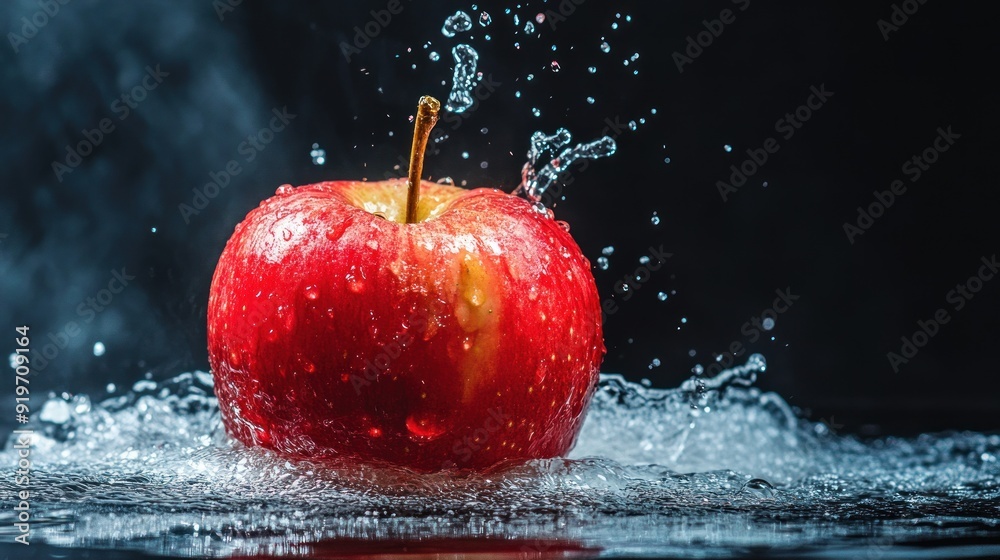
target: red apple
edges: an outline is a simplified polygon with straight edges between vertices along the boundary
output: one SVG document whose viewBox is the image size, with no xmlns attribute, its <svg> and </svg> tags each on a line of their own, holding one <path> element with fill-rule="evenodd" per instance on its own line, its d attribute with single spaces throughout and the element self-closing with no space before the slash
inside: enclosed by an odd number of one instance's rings
<svg viewBox="0 0 1000 560">
<path fill-rule="evenodd" d="M 208 311 L 209 356 L 224 424 L 230 434 L 246 444 L 265 446 L 286 455 L 315 458 L 342 457 L 395 464 L 426 472 L 451 467 L 481 469 L 505 460 L 553 457 L 566 453 L 573 445 L 597 381 L 603 353 L 600 303 L 589 263 L 565 228 L 525 200 L 494 189 L 467 189 L 422 181 L 412 223 L 406 223 L 407 180 L 378 182 L 328 182 L 298 187 L 282 186 L 239 224 L 220 258 L 212 281 Z"/>
</svg>

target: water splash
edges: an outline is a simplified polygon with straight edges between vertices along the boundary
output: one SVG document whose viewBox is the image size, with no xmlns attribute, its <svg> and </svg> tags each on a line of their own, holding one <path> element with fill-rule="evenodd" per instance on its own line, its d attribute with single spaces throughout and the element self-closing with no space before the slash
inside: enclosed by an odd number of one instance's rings
<svg viewBox="0 0 1000 560">
<path fill-rule="evenodd" d="M 872 557 L 872 552 L 907 558 L 908 543 L 964 543 L 963 556 L 998 553 L 982 544 L 1000 537 L 997 509 L 1000 505 L 1000 435 L 960 433 L 911 439 L 888 438 L 869 443 L 837 435 L 795 416 L 782 398 L 754 387 L 753 379 L 767 370 L 763 358 L 755 355 L 744 365 L 709 378 L 694 376 L 677 389 L 657 389 L 629 382 L 619 375 L 602 375 L 577 445 L 569 458 L 533 461 L 487 474 L 416 474 L 398 469 L 289 461 L 264 450 L 246 448 L 228 439 L 222 430 L 210 374 L 190 372 L 160 383 L 142 379 L 127 393 L 93 405 L 86 396 L 52 397 L 40 410 L 32 448 L 32 541 L 68 548 L 127 548 L 153 554 L 193 557 L 216 557 L 288 554 L 317 556 L 362 542 L 387 550 L 435 534 L 452 548 L 473 537 L 514 543 L 529 550 L 548 550 L 556 543 L 585 550 L 624 551 L 643 556 L 726 557 L 755 546 L 781 556 L 834 546 L 848 557 Z M 12 528 L 14 481 L 0 478 L 0 524 Z M 16 465 L 15 438 L 0 453 L 0 463 Z M 934 548 L 923 548 L 920 557 L 933 557 Z"/>
<path fill-rule="evenodd" d="M 472 27 L 472 19 L 468 14 L 462 11 L 457 11 L 452 15 L 447 17 L 441 31 L 444 36 L 449 38 L 454 37 L 459 33 L 468 32 Z"/>
<path fill-rule="evenodd" d="M 446 110 L 458 113 L 464 112 L 472 106 L 474 102 L 471 92 L 477 80 L 476 69 L 479 57 L 477 51 L 467 44 L 459 44 L 453 48 L 452 53 L 454 64 L 453 86 L 445 106 Z"/>
<path fill-rule="evenodd" d="M 544 209 L 541 200 L 545 193 L 574 162 L 580 159 L 596 159 L 613 155 L 617 149 L 616 141 L 609 136 L 587 143 L 581 143 L 571 147 L 565 147 L 571 142 L 571 134 L 566 128 L 560 128 L 552 136 L 547 136 L 539 130 L 532 135 L 527 156 L 528 160 L 522 168 L 522 182 L 514 192 L 516 194 L 522 193 L 531 201 L 541 206 L 540 210 Z M 535 169 L 544 153 L 557 154 L 557 150 L 559 155 L 554 155 L 540 171 Z"/>
</svg>

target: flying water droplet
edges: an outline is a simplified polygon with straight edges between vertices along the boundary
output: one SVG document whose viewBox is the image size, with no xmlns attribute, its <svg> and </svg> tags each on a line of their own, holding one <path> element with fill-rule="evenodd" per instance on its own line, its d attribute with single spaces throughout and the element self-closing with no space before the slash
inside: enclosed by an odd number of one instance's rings
<svg viewBox="0 0 1000 560">
<path fill-rule="evenodd" d="M 732 146 L 727 144 L 725 146 L 724 144 L 724 149 L 727 153 L 732 152 Z"/>
<path fill-rule="evenodd" d="M 533 116 L 538 117 L 542 116 L 541 115 L 541 111 L 537 108 L 532 108 L 531 113 L 532 111 Z"/>
<path fill-rule="evenodd" d="M 587 69 L 589 73 L 594 74 L 597 72 L 597 68 L 593 66 L 591 66 Z"/>
<path fill-rule="evenodd" d="M 762 326 L 764 330 L 768 331 L 772 330 L 775 326 L 775 319 L 771 317 L 765 317 L 762 322 Z"/>
<path fill-rule="evenodd" d="M 591 105 L 595 103 L 595 98 L 593 97 L 587 97 L 586 102 Z"/>
<path fill-rule="evenodd" d="M 657 294 L 657 299 L 660 301 L 666 301 L 668 298 L 668 294 L 662 291 Z"/>
<path fill-rule="evenodd" d="M 613 255 L 615 250 L 614 246 L 607 246 L 602 249 L 602 254 L 606 256 L 609 256 Z"/>
<path fill-rule="evenodd" d="M 540 201 L 546 190 L 578 159 L 596 159 L 612 155 L 618 150 L 614 139 L 609 136 L 587 143 L 580 143 L 573 147 L 566 147 L 572 139 L 569 131 L 561 127 L 553 136 L 547 136 L 539 131 L 533 134 L 526 164 L 522 167 L 522 182 L 514 193 L 524 192 L 529 199 L 535 202 Z M 536 165 L 544 152 L 556 154 L 541 170 L 536 171 Z"/>
<path fill-rule="evenodd" d="M 431 51 L 429 54 L 429 59 L 434 62 L 440 61 L 440 57 L 439 53 L 435 51 Z"/>
<path fill-rule="evenodd" d="M 307 286 L 304 292 L 306 299 L 311 300 L 316 300 L 319 296 L 319 289 L 315 286 Z"/>
<path fill-rule="evenodd" d="M 446 18 L 442 30 L 442 34 L 447 37 L 453 37 L 458 33 L 469 31 L 472 27 L 472 21 L 470 16 L 466 13 L 462 11 L 456 11 L 456 13 Z"/>
<path fill-rule="evenodd" d="M 559 72 L 561 68 L 560 63 L 559 65 L 558 61 L 553 60 L 550 65 L 551 70 L 554 72 Z"/>
<path fill-rule="evenodd" d="M 102 342 L 98 341 L 93 346 L 92 352 L 94 356 L 99 357 L 104 355 L 106 351 L 106 347 Z"/>
<path fill-rule="evenodd" d="M 654 211 L 652 217 L 651 215 L 650 221 L 652 225 L 659 225 L 660 221 L 660 217 L 656 214 L 658 213 Z"/>
<path fill-rule="evenodd" d="M 527 21 L 524 26 L 524 32 L 529 35 L 534 33 L 535 29 L 534 25 L 531 21 Z"/>
<path fill-rule="evenodd" d="M 600 50 L 605 53 L 609 53 L 611 49 L 610 45 L 605 41 L 606 42 L 602 42 L 600 46 Z"/>
<path fill-rule="evenodd" d="M 479 22 L 482 27 L 487 27 L 492 23 L 492 19 L 489 13 L 484 10 L 480 15 Z"/>
<path fill-rule="evenodd" d="M 312 148 L 310 152 L 310 156 L 314 165 L 324 165 L 326 161 L 326 152 L 324 149 L 320 148 L 318 143 L 313 143 Z"/>
<path fill-rule="evenodd" d="M 609 261 L 606 257 L 602 256 L 597 258 L 597 265 L 600 270 L 609 270 Z"/>
<path fill-rule="evenodd" d="M 472 88 L 475 84 L 476 67 L 478 60 L 478 54 L 470 45 L 460 44 L 453 48 L 452 53 L 455 64 L 453 79 L 453 87 L 445 107 L 449 111 L 457 113 L 463 112 L 472 106 L 474 101 L 471 95 Z"/>
</svg>

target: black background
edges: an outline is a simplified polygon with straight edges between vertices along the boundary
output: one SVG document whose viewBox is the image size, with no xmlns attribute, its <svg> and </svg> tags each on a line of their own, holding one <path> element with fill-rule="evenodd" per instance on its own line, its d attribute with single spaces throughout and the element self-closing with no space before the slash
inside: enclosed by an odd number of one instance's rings
<svg viewBox="0 0 1000 560">
<path fill-rule="evenodd" d="M 758 383 L 819 419 L 865 433 L 998 428 L 997 315 L 1000 279 L 987 284 L 958 312 L 945 296 L 1000 249 L 996 223 L 996 13 L 987 3 L 927 1 L 885 40 L 877 21 L 892 18 L 894 3 L 776 2 L 564 2 L 565 20 L 548 19 L 529 37 L 518 29 L 540 12 L 560 10 L 558 2 L 454 3 L 400 0 L 403 9 L 348 61 L 340 49 L 389 2 L 241 3 L 219 16 L 213 2 L 97 2 L 74 0 L 14 52 L 9 39 L 0 47 L 3 129 L 0 207 L 0 347 L 12 352 L 15 325 L 30 324 L 33 350 L 39 352 L 73 320 L 83 328 L 31 382 L 37 404 L 45 391 L 102 394 L 110 381 L 120 390 L 147 374 L 158 380 L 190 369 L 206 369 L 205 310 L 213 266 L 235 224 L 281 183 L 304 184 L 325 179 L 381 179 L 409 149 L 412 113 L 419 95 L 447 96 L 451 83 L 451 47 L 467 41 L 480 52 L 479 70 L 501 84 L 449 133 L 426 163 L 425 175 L 511 190 L 517 184 L 531 133 L 568 127 L 577 141 L 595 140 L 611 122 L 646 121 L 617 135 L 618 154 L 576 170 L 555 209 L 594 263 L 605 246 L 615 246 L 608 270 L 593 270 L 603 299 L 614 296 L 620 310 L 606 319 L 607 356 L 602 370 L 672 388 L 736 340 L 767 357 L 769 368 Z M 886 357 L 941 307 L 952 319 L 897 373 Z M 715 185 L 772 136 L 781 148 L 725 202 Z M 852 245 L 842 228 L 899 178 L 908 188 Z M 59 181 L 51 167 L 105 117 L 116 125 L 89 157 Z M 639 266 L 638 258 L 661 245 L 674 256 L 625 302 L 612 286 Z M 764 338 L 751 345 L 740 327 L 771 305 L 778 288 L 800 297 Z M 178 209 L 233 158 L 243 170 L 187 224 Z M 250 163 L 238 151 L 239 144 L 268 123 L 272 109 L 285 107 L 297 117 Z M 932 144 L 940 126 L 961 136 L 915 183 L 903 174 L 902 164 Z M 123 267 L 136 279 L 90 322 L 76 311 Z M 787 141 L 774 129 L 778 120 L 808 101 L 811 85 L 834 93 Z M 148 64 L 170 74 L 123 120 L 111 107 L 116 98 L 140 84 Z M 491 13 L 493 23 L 449 40 L 439 32 L 444 18 L 457 9 Z M 675 57 L 727 8 L 736 18 L 679 72 Z M 0 31 L 18 33 L 40 6 L 25 0 L 0 7 Z M 325 165 L 313 165 L 309 153 L 314 141 L 328 153 Z M 106 345 L 106 355 L 92 355 L 97 341 Z"/>
</svg>

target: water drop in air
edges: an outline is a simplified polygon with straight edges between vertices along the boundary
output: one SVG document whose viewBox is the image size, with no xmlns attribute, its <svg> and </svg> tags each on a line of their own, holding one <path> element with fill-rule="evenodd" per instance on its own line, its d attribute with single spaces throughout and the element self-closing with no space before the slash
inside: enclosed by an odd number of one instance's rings
<svg viewBox="0 0 1000 560">
<path fill-rule="evenodd" d="M 537 108 L 532 108 L 531 113 L 536 117 L 540 117 L 541 113 L 541 111 Z"/>
<path fill-rule="evenodd" d="M 453 48 L 452 53 L 455 64 L 453 79 L 453 88 L 444 109 L 449 111 L 459 113 L 463 112 L 473 105 L 474 101 L 470 93 L 475 83 L 476 66 L 478 61 L 478 54 L 470 45 L 460 44 Z"/>
<path fill-rule="evenodd" d="M 600 46 L 600 50 L 605 53 L 609 53 L 611 49 L 610 45 L 605 41 L 606 42 L 602 42 Z"/>
<path fill-rule="evenodd" d="M 94 356 L 99 357 L 104 355 L 106 351 L 105 345 L 99 341 L 93 345 L 92 351 Z"/>
<path fill-rule="evenodd" d="M 587 97 L 586 101 L 587 101 L 588 104 L 594 104 L 595 102 L 595 98 L 593 97 Z"/>
<path fill-rule="evenodd" d="M 432 50 L 429 54 L 429 59 L 432 61 L 436 62 L 440 60 L 440 56 L 438 52 Z"/>
<path fill-rule="evenodd" d="M 591 66 L 587 69 L 589 73 L 594 74 L 595 74 L 597 70 L 596 67 L 592 66 Z"/>
<path fill-rule="evenodd" d="M 472 21 L 470 16 L 466 13 L 458 10 L 456 13 L 446 18 L 444 25 L 442 29 L 442 34 L 447 37 L 454 37 L 457 33 L 466 32 L 472 28 Z"/>
<path fill-rule="evenodd" d="M 732 146 L 727 144 L 725 146 L 724 144 L 724 149 L 727 153 L 732 152 Z"/>
<path fill-rule="evenodd" d="M 606 256 L 609 256 L 613 255 L 615 250 L 614 246 L 607 246 L 602 249 L 602 254 Z"/>
<path fill-rule="evenodd" d="M 326 160 L 326 153 L 324 149 L 320 148 L 318 143 L 313 143 L 312 148 L 310 152 L 310 156 L 314 165 L 324 165 Z"/>
<path fill-rule="evenodd" d="M 484 11 L 480 15 L 479 20 L 480 26 L 486 27 L 492 23 L 492 19 L 489 13 Z"/>
<path fill-rule="evenodd" d="M 764 330 L 768 331 L 772 330 L 775 326 L 775 319 L 771 317 L 765 317 L 762 322 L 762 326 Z"/>
<path fill-rule="evenodd" d="M 550 65 L 551 70 L 554 72 L 559 72 L 561 68 L 561 67 L 558 62 L 558 61 L 553 60 Z"/>
<path fill-rule="evenodd" d="M 533 23 L 529 21 L 525 23 L 524 28 L 524 32 L 529 35 L 534 33 L 535 29 L 535 27 Z"/>
<path fill-rule="evenodd" d="M 661 291 L 657 295 L 657 299 L 660 301 L 666 301 L 668 298 L 668 294 L 666 294 L 666 293 Z"/>
<path fill-rule="evenodd" d="M 598 257 L 596 262 L 599 269 L 602 270 L 608 270 L 609 266 L 609 262 L 606 257 L 602 256 L 603 257 Z"/>
</svg>

